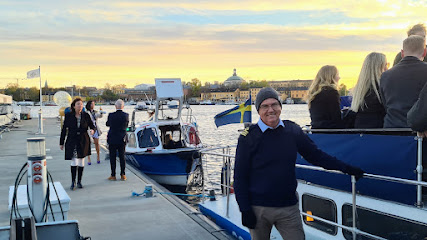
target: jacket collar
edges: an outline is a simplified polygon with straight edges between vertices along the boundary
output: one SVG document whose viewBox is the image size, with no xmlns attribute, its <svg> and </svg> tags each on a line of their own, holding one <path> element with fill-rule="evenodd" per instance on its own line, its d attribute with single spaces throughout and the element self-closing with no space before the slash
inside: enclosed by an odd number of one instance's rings
<svg viewBox="0 0 427 240">
<path fill-rule="evenodd" d="M 260 119 L 259 119 L 258 123 L 257 123 L 259 127 L 263 133 L 268 129 L 275 129 L 279 127 L 280 126 L 285 127 L 283 121 L 279 119 L 279 122 L 277 126 L 275 127 L 274 128 L 267 125 Z"/>
<path fill-rule="evenodd" d="M 421 60 L 416 57 L 412 56 L 406 56 L 400 61 L 403 62 L 421 62 Z"/>
</svg>

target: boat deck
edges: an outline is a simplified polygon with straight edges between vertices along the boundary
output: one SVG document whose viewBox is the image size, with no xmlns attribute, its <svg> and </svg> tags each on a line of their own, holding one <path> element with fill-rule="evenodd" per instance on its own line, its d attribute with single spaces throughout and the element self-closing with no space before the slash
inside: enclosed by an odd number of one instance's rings
<svg viewBox="0 0 427 240">
<path fill-rule="evenodd" d="M 80 235 L 94 239 L 230 239 L 224 233 L 186 204 L 174 196 L 161 195 L 157 194 L 154 198 L 132 197 L 132 191 L 143 192 L 147 183 L 153 184 L 154 191 L 164 192 L 166 190 L 157 184 L 150 182 L 150 179 L 143 174 L 133 169 L 128 165 L 126 174 L 128 181 L 107 181 L 110 174 L 110 166 L 109 161 L 105 161 L 105 152 L 101 151 L 101 164 L 96 164 L 96 153 L 92 155 L 92 166 L 86 164 L 82 182 L 84 189 L 70 190 L 70 162 L 64 160 L 64 152 L 59 149 L 60 122 L 56 119 L 44 119 L 44 129 L 46 141 L 47 167 L 55 182 L 60 181 L 71 199 L 68 220 L 79 220 Z M 0 168 L 3 169 L 0 178 L 0 226 L 9 225 L 8 197 L 9 187 L 14 185 L 15 179 L 22 165 L 27 162 L 26 151 L 26 138 L 40 136 L 34 134 L 37 130 L 38 120 L 21 121 L 22 126 L 4 134 L 0 144 Z M 119 175 L 119 164 L 117 164 L 117 175 Z M 25 177 L 21 184 L 26 184 Z"/>
</svg>

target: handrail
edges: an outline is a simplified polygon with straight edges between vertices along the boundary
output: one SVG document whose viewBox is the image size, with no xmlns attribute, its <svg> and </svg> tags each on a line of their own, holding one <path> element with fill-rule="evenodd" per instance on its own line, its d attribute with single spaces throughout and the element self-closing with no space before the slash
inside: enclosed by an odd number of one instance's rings
<svg viewBox="0 0 427 240">
<path fill-rule="evenodd" d="M 334 226 L 339 227 L 346 230 L 353 232 L 353 231 L 357 233 L 355 234 L 359 234 L 367 236 L 373 238 L 381 240 L 387 240 L 387 239 L 377 236 L 364 232 L 358 229 L 354 229 L 351 227 L 350 227 L 333 222 L 314 215 L 308 214 L 304 212 L 301 212 L 301 215 L 312 218 L 316 220 L 321 221 Z"/>
<path fill-rule="evenodd" d="M 364 178 L 368 178 L 386 181 L 395 182 L 411 185 L 420 185 L 426 187 L 427 187 L 427 182 L 422 181 L 418 181 L 406 179 L 401 178 L 391 177 L 380 175 L 366 173 L 365 172 L 363 176 Z M 294 165 L 298 168 L 300 168 L 312 170 L 327 172 L 341 174 L 345 174 L 341 172 L 334 170 L 329 170 L 319 167 L 307 165 L 297 164 Z"/>
<path fill-rule="evenodd" d="M 202 153 L 208 152 L 221 149 L 233 147 L 237 147 L 237 145 L 229 145 L 225 146 L 220 146 L 212 148 L 209 148 L 201 150 L 199 151 Z M 233 156 L 234 158 L 234 155 Z"/>
<path fill-rule="evenodd" d="M 361 132 L 359 133 L 370 132 L 388 132 L 392 133 L 399 132 L 403 132 L 414 133 L 414 137 L 416 135 L 416 131 L 415 133 L 411 128 L 378 128 L 362 129 L 358 129 L 354 128 L 350 129 L 320 129 L 304 128 L 303 131 L 308 132 L 343 132 L 356 133 Z"/>
</svg>

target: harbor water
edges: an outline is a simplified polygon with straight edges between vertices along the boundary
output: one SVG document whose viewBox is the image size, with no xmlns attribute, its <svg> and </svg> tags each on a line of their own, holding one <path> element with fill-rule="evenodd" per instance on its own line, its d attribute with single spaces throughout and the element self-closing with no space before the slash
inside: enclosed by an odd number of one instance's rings
<svg viewBox="0 0 427 240">
<path fill-rule="evenodd" d="M 222 126 L 218 128 L 215 125 L 214 120 L 214 116 L 219 113 L 233 107 L 229 105 L 193 105 L 191 106 L 194 116 L 196 117 L 200 136 L 203 143 L 208 146 L 221 145 L 231 145 L 236 144 L 239 134 L 238 130 L 243 129 L 243 124 L 233 124 Z M 282 109 L 281 118 L 293 121 L 302 126 L 309 124 L 310 120 L 308 109 L 308 105 L 304 104 L 294 104 L 286 105 L 284 104 Z M 108 129 L 106 124 L 108 113 L 116 111 L 114 105 L 104 105 L 100 106 L 96 105 L 95 110 L 99 110 L 100 108 L 107 113 L 97 121 L 103 133 L 100 138 L 101 144 L 106 144 L 106 140 Z M 56 118 L 59 114 L 60 107 L 56 106 L 43 106 L 42 110 L 44 118 Z M 39 106 L 31 106 L 31 118 L 37 118 L 38 116 Z M 252 109 L 252 122 L 256 123 L 260 119 L 253 104 Z M 145 112 L 141 112 L 136 115 L 137 122 L 146 120 L 148 116 Z M 125 106 L 124 111 L 128 113 L 131 116 L 135 106 Z M 20 114 L 20 106 L 14 106 L 14 112 Z"/>
<path fill-rule="evenodd" d="M 214 116 L 219 113 L 234 107 L 229 105 L 192 105 L 191 107 L 193 115 L 196 119 L 201 140 L 204 145 L 208 147 L 217 146 L 235 145 L 239 136 L 239 130 L 243 130 L 243 124 L 231 124 L 222 126 L 217 128 L 214 122 Z M 310 124 L 310 119 L 308 109 L 308 105 L 304 104 L 284 104 L 282 108 L 281 119 L 291 120 L 302 126 Z M 205 174 L 210 180 L 219 181 L 222 165 L 222 158 L 209 158 L 208 162 L 204 163 L 204 166 L 208 165 L 209 170 L 205 168 Z M 99 111 L 100 108 L 107 113 L 102 118 L 98 119 L 98 124 L 103 133 L 100 137 L 100 143 L 106 145 L 108 128 L 106 124 L 108 113 L 116 111 L 114 105 L 104 105 L 100 106 L 96 105 L 95 110 Z M 56 106 L 43 106 L 43 118 L 54 118 L 58 117 L 60 107 Z M 148 114 L 145 112 L 138 112 L 136 115 L 136 121 L 137 123 L 148 119 Z M 31 106 L 31 118 L 37 118 L 38 116 L 39 106 Z M 252 122 L 255 123 L 259 120 L 259 116 L 256 111 L 254 104 L 252 107 Z M 135 106 L 125 106 L 124 111 L 129 113 L 131 119 L 131 117 Z M 15 113 L 20 113 L 20 107 L 15 105 L 14 110 Z M 214 186 L 210 186 L 217 190 L 219 189 Z M 187 113 L 184 109 L 183 114 Z M 44 128 L 49 127 L 45 125 Z"/>
</svg>

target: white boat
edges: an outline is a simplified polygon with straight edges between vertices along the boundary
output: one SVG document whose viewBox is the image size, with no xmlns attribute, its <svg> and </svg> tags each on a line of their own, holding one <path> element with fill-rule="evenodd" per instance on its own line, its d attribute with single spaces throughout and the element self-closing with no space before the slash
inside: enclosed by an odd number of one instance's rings
<svg viewBox="0 0 427 240">
<path fill-rule="evenodd" d="M 171 100 L 173 101 L 168 101 L 167 103 L 167 107 L 171 109 L 177 109 L 179 106 L 179 102 L 176 100 Z"/>
<path fill-rule="evenodd" d="M 200 102 L 200 105 L 215 105 L 215 103 L 210 100 L 204 100 Z"/>
<path fill-rule="evenodd" d="M 292 98 L 288 98 L 285 100 L 285 104 L 294 104 L 294 100 Z"/>
<path fill-rule="evenodd" d="M 1 94 L 0 95 L 0 131 L 6 126 L 14 121 L 14 116 L 12 104 L 12 96 Z"/>
<path fill-rule="evenodd" d="M 427 239 L 427 212 L 423 200 L 421 186 L 427 186 L 427 183 L 422 181 L 422 139 L 416 138 L 408 129 L 371 129 L 367 130 L 351 129 L 349 130 L 311 130 L 307 132 L 312 140 L 324 151 L 339 158 L 343 161 L 360 167 L 367 172 L 357 183 L 353 177 L 309 165 L 302 157 L 298 155 L 296 174 L 298 181 L 297 193 L 299 197 L 299 205 L 307 240 L 318 239 Z M 233 194 L 228 194 L 227 188 L 223 190 L 224 194 L 215 201 L 206 201 L 198 205 L 201 212 L 213 219 L 221 227 L 240 239 L 250 239 L 249 230 L 241 225 L 241 216 Z M 234 159 L 234 154 L 223 154 L 235 151 L 228 148 L 222 149 L 203 150 L 202 154 L 208 157 L 223 156 L 224 169 L 228 169 L 224 173 L 222 184 L 230 186 L 233 162 L 227 159 Z M 273 229 L 270 239 L 282 239 L 277 230 Z"/>
<path fill-rule="evenodd" d="M 131 100 L 127 102 L 124 104 L 131 105 L 137 105 L 137 103 L 133 100 Z"/>
<path fill-rule="evenodd" d="M 148 105 L 143 101 L 140 101 L 136 103 L 135 109 L 140 110 L 144 110 L 148 109 Z"/>
<path fill-rule="evenodd" d="M 238 105 L 239 103 L 237 101 L 233 100 L 227 100 L 229 101 L 225 101 L 224 104 L 225 105 Z"/>
<path fill-rule="evenodd" d="M 16 105 L 21 106 L 35 106 L 35 103 L 31 101 L 21 101 L 16 103 L 18 104 Z"/>
<path fill-rule="evenodd" d="M 199 157 L 199 151 L 202 146 L 198 133 L 196 121 L 189 108 L 183 108 L 183 93 L 181 79 L 156 79 L 156 92 L 157 96 L 155 106 L 154 115 L 147 121 L 137 123 L 135 119 L 135 114 L 139 112 L 138 110 L 133 111 L 131 126 L 127 134 L 129 140 L 126 146 L 126 160 L 159 183 L 168 185 L 187 186 L 187 181 L 203 181 L 201 161 Z M 147 107 L 145 110 L 149 113 L 154 112 Z M 183 114 L 183 110 L 186 110 L 187 115 Z"/>
</svg>

